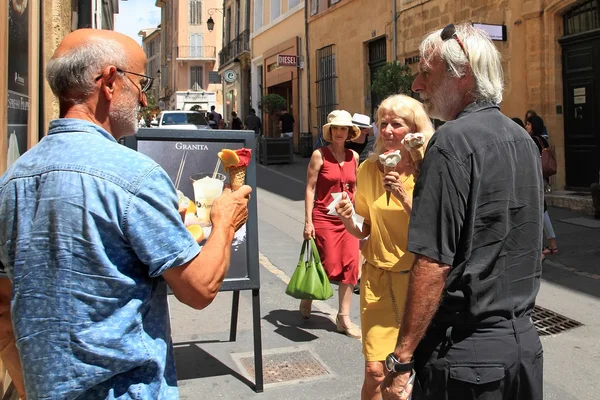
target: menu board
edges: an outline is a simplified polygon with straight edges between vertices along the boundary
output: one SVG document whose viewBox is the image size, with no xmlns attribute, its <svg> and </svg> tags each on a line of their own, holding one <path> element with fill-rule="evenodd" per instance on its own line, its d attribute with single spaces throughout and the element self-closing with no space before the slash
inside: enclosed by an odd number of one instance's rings
<svg viewBox="0 0 600 400">
<path fill-rule="evenodd" d="M 170 177 L 179 193 L 180 199 L 188 199 L 193 202 L 185 218 L 186 225 L 194 224 L 202 227 L 205 239 L 210 236 L 212 225 L 210 221 L 210 208 L 214 200 L 230 182 L 230 178 L 222 166 L 218 166 L 218 153 L 224 149 L 255 148 L 254 131 L 202 130 L 174 130 L 154 128 L 139 129 L 137 134 L 124 140 L 125 145 L 146 155 L 158 163 Z M 233 290 L 256 289 L 260 288 L 259 275 L 257 216 L 256 205 L 256 196 L 254 191 L 248 204 L 248 222 L 236 232 L 232 245 L 230 269 L 220 290 Z M 246 184 L 256 190 L 256 178 L 255 153 L 246 171 Z"/>
</svg>

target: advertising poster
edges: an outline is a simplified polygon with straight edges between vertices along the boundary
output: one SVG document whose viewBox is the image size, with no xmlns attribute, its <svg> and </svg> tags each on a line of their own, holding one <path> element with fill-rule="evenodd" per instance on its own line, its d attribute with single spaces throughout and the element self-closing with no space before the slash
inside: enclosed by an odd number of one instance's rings
<svg viewBox="0 0 600 400">
<path fill-rule="evenodd" d="M 29 109 L 29 68 L 28 63 L 29 23 L 28 0 L 8 0 L 8 24 L 9 28 L 8 35 L 8 106 L 7 115 L 8 149 L 8 165 L 12 164 L 27 148 L 27 125 Z"/>
<path fill-rule="evenodd" d="M 233 150 L 242 148 L 242 143 L 187 141 L 170 141 L 146 140 L 138 139 L 137 144 L 137 151 L 146 155 L 158 163 L 168 174 L 180 194 L 193 202 L 193 206 L 187 210 L 185 220 L 186 226 L 195 225 L 202 227 L 205 239 L 209 236 L 211 231 L 210 212 L 213 200 L 221 194 L 224 186 L 230 183 L 230 178 L 221 165 L 215 173 L 218 161 L 218 153 L 225 148 Z M 248 259 L 246 233 L 245 224 L 235 235 L 232 247 L 230 267 L 226 279 L 248 278 Z"/>
</svg>

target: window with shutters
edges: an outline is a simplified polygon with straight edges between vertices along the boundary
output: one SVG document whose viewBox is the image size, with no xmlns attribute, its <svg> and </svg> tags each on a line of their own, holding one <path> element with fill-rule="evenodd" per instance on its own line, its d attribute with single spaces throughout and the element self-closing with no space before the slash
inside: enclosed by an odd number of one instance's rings
<svg viewBox="0 0 600 400">
<path fill-rule="evenodd" d="M 191 67 L 190 68 L 190 89 L 194 91 L 200 91 L 203 89 L 204 85 L 203 67 L 201 66 L 193 66 Z"/>
<path fill-rule="evenodd" d="M 311 0 L 311 12 L 310 14 L 311 16 L 317 14 L 318 10 L 318 0 Z"/>
<path fill-rule="evenodd" d="M 190 34 L 189 39 L 189 57 L 192 58 L 200 58 L 204 56 L 203 51 L 204 47 L 203 46 L 203 38 L 201 34 Z"/>
<path fill-rule="evenodd" d="M 330 112 L 336 109 L 337 103 L 336 88 L 337 80 L 335 60 L 335 49 L 334 45 L 329 45 L 316 51 L 317 71 L 317 110 L 318 126 L 323 126 L 327 121 L 327 117 Z"/>
<path fill-rule="evenodd" d="M 189 24 L 192 25 L 201 25 L 202 23 L 202 7 L 201 0 L 189 0 Z"/>
</svg>

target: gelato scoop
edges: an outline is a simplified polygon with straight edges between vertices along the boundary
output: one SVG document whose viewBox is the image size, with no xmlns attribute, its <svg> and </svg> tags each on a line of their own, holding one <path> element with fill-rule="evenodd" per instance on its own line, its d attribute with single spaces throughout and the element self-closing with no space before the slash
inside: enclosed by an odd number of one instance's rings
<svg viewBox="0 0 600 400">
<path fill-rule="evenodd" d="M 404 136 L 403 143 L 405 147 L 409 152 L 416 168 L 419 169 L 423 159 L 424 155 L 424 138 L 423 134 L 419 133 L 409 133 Z"/>
</svg>

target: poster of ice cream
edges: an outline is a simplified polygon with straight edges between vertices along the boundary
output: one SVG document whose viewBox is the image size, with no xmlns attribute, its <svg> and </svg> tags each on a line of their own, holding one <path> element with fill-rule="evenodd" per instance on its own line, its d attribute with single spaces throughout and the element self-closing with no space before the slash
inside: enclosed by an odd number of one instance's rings
<svg viewBox="0 0 600 400">
<path fill-rule="evenodd" d="M 175 185 L 178 195 L 179 211 L 184 216 L 184 222 L 188 230 L 196 240 L 202 245 L 211 233 L 212 224 L 210 218 L 210 214 L 213 202 L 222 192 L 225 187 L 230 187 L 235 190 L 245 183 L 245 174 L 252 157 L 252 150 L 243 148 L 241 143 L 174 141 L 139 140 L 137 144 L 137 150 L 151 158 L 163 167 Z M 227 278 L 240 278 L 245 277 L 247 259 L 246 248 L 246 226 L 244 225 L 235 235 L 232 245 L 231 266 Z"/>
</svg>

